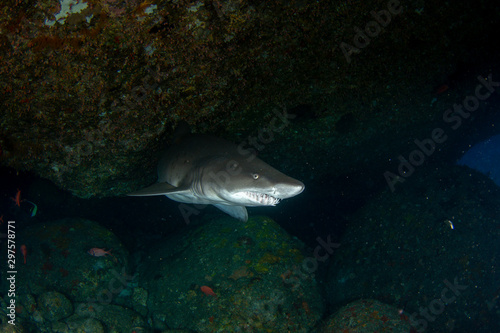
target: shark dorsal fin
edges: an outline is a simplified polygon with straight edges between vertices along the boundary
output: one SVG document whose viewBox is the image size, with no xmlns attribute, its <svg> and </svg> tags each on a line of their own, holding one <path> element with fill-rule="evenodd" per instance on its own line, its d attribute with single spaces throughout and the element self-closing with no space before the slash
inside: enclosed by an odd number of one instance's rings
<svg viewBox="0 0 500 333">
<path fill-rule="evenodd" d="M 153 196 L 169 194 L 182 192 L 190 190 L 186 187 L 176 187 L 170 184 L 165 182 L 160 182 L 162 183 L 156 183 L 150 186 L 134 192 L 127 194 L 129 196 Z"/>
</svg>

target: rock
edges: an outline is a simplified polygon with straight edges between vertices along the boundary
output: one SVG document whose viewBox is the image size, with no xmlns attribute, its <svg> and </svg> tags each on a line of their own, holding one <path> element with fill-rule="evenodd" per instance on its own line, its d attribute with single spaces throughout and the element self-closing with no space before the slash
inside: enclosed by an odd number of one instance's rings
<svg viewBox="0 0 500 333">
<path fill-rule="evenodd" d="M 137 311 L 142 315 L 146 315 L 148 311 L 147 307 L 148 291 L 142 288 L 138 287 L 134 288 L 132 298 L 133 304 L 134 302 L 133 308 Z"/>
<path fill-rule="evenodd" d="M 55 333 L 70 333 L 70 329 L 67 323 L 65 322 L 53 322 L 52 325 L 52 332 Z"/>
<path fill-rule="evenodd" d="M 148 295 L 147 290 L 146 290 L 142 288 L 135 288 L 133 292 L 133 300 L 140 305 L 145 306 L 147 305 L 147 301 Z"/>
<path fill-rule="evenodd" d="M 98 320 L 91 318 L 81 318 L 75 317 L 67 320 L 67 325 L 68 331 L 61 331 L 61 333 L 102 333 L 106 332 L 102 324 Z"/>
<path fill-rule="evenodd" d="M 35 296 L 31 294 L 19 293 L 16 298 L 17 315 L 16 316 L 20 318 L 27 319 L 36 311 L 37 305 L 36 297 Z"/>
<path fill-rule="evenodd" d="M 93 319 L 102 323 L 109 332 L 130 332 L 134 330 L 138 332 L 147 326 L 145 321 L 140 314 L 135 311 L 122 306 L 102 303 L 77 303 L 75 306 L 75 314 L 70 318 L 73 321 Z"/>
<path fill-rule="evenodd" d="M 16 322 L 16 325 L 12 325 L 7 323 L 1 324 L 0 325 L 0 332 L 5 333 L 22 333 L 27 332 L 23 327 L 23 326 Z"/>
<path fill-rule="evenodd" d="M 90 299 L 95 299 L 108 301 L 114 299 L 127 285 L 134 278 L 128 274 L 128 252 L 114 234 L 95 222 L 83 219 L 73 219 L 69 218 L 41 224 L 35 224 L 20 231 L 17 236 L 22 239 L 27 248 L 27 262 L 18 266 L 18 283 L 17 288 L 20 293 L 31 293 L 35 295 L 40 295 L 48 291 L 56 291 L 62 293 L 72 301 L 86 301 Z M 86 252 L 93 247 L 111 249 L 112 255 L 98 257 L 90 255 Z"/>
<path fill-rule="evenodd" d="M 280 155 L 303 174 L 310 173 L 308 163 L 298 163 L 301 159 L 315 162 L 315 172 L 340 174 L 351 171 L 346 161 L 358 158 L 374 161 L 358 151 L 356 142 L 374 141 L 378 150 L 384 149 L 379 137 L 389 130 L 402 129 L 429 117 L 412 106 L 428 101 L 429 84 L 451 76 L 451 64 L 470 63 L 471 54 L 462 51 L 466 45 L 488 58 L 496 56 L 496 12 L 484 13 L 484 8 L 496 8 L 496 1 L 486 0 L 480 7 L 473 1 L 425 4 L 425 15 L 421 16 L 423 0 L 406 6 L 402 14 L 395 10 L 382 30 L 367 32 L 368 27 L 382 28 L 369 13 L 387 12 L 387 4 L 401 1 L 370 1 L 351 6 L 342 1 L 295 1 L 265 2 L 259 1 L 167 2 L 162 6 L 140 1 L 81 1 L 73 7 L 88 5 L 84 10 L 48 27 L 61 10 L 59 0 L 39 1 L 40 13 L 23 19 L 27 9 L 12 5 L 3 14 L 3 22 L 9 23 L 0 35 L 2 105 L 0 146 L 2 150 L 2 165 L 30 171 L 81 197 L 119 195 L 154 181 L 155 155 L 163 138 L 180 119 L 197 125 L 196 132 L 249 132 L 266 124 L 272 116 L 276 105 L 313 104 L 308 117 L 320 117 L 318 123 L 327 124 L 322 131 L 297 125 L 296 129 L 310 138 L 299 138 L 290 131 L 286 136 L 296 146 L 303 145 L 304 153 Z M 355 125 L 350 142 L 339 137 L 336 130 L 345 128 L 345 123 L 335 124 L 345 114 L 354 114 Z M 443 36 L 460 36 L 461 43 L 442 43 Z M 336 151 L 335 164 L 327 152 L 333 145 Z M 465 13 L 467 17 L 460 26 L 454 22 Z M 318 154 L 331 163 L 317 163 Z M 361 45 L 357 38 L 368 35 Z M 405 141 L 394 135 L 391 141 Z M 41 62 L 49 54 L 52 61 Z M 81 61 L 91 55 L 93 61 Z M 339 162 L 346 152 L 350 156 Z M 355 32 L 358 26 L 366 32 Z M 29 36 L 19 33 L 30 30 Z M 367 125 L 380 123 L 376 128 Z M 129 15 L 141 18 L 131 20 Z"/>
<path fill-rule="evenodd" d="M 375 300 L 365 299 L 367 300 L 360 300 L 350 303 L 343 307 L 334 314 L 328 317 L 319 333 L 336 333 L 340 332 L 361 333 L 382 332 L 405 333 L 409 333 L 411 328 L 408 317 L 399 315 L 398 309 Z"/>
<path fill-rule="evenodd" d="M 459 166 L 446 165 L 442 167 L 431 166 L 427 169 L 423 166 L 396 189 L 397 193 L 386 191 L 374 198 L 352 217 L 339 247 L 330 262 L 327 286 L 328 299 L 332 307 L 338 307 L 353 299 L 370 298 L 381 300 L 389 304 L 397 304 L 413 319 L 411 323 L 417 331 L 424 330 L 429 326 L 437 332 L 456 330 L 466 332 L 474 332 L 474 322 L 481 321 L 486 333 L 496 331 L 499 315 L 491 309 L 496 305 L 493 301 L 498 290 L 500 272 L 490 269 L 497 264 L 491 253 L 499 253 L 500 191 L 486 176 Z M 469 304 L 478 304 L 474 308 Z"/>
<path fill-rule="evenodd" d="M 73 313 L 73 306 L 71 302 L 62 294 L 58 292 L 53 291 L 44 293 L 38 297 L 38 307 L 41 314 L 44 318 L 50 321 L 57 321 L 61 319 L 65 318 L 69 316 Z"/>
<path fill-rule="evenodd" d="M 294 278 L 295 273 L 303 263 L 302 244 L 291 237 L 272 220 L 264 217 L 251 217 L 247 223 L 240 223 L 231 218 L 222 217 L 208 222 L 194 229 L 189 229 L 185 233 L 151 247 L 150 255 L 141 267 L 139 274 L 141 287 L 147 290 L 149 295 L 147 302 L 155 329 L 184 329 L 202 332 L 247 330 L 252 331 L 261 331 L 265 329 L 282 332 L 307 330 L 318 322 L 324 310 L 321 296 L 312 274 L 304 273 Z"/>
</svg>

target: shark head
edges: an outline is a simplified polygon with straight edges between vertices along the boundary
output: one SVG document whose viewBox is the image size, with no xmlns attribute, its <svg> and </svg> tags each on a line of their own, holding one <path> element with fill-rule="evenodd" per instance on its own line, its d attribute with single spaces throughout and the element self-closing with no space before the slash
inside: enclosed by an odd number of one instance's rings
<svg viewBox="0 0 500 333">
<path fill-rule="evenodd" d="M 243 158 L 236 158 L 231 158 L 220 157 L 210 162 L 203 170 L 202 174 L 203 194 L 216 196 L 222 200 L 225 204 L 250 207 L 257 206 L 274 206 L 284 199 L 292 197 L 301 193 L 305 187 L 303 183 L 284 174 L 254 156 Z"/>
<path fill-rule="evenodd" d="M 245 207 L 266 206 L 274 206 L 284 199 L 299 195 L 304 189 L 304 183 L 285 175 L 258 158 L 253 154 L 231 143 L 219 138 L 200 134 L 183 134 L 163 155 L 158 165 L 158 182 L 150 186 L 129 194 L 131 196 L 149 196 L 164 195 L 173 200 L 178 202 L 204 205 L 211 204 L 228 214 L 242 221 L 247 221 L 248 215 Z"/>
</svg>

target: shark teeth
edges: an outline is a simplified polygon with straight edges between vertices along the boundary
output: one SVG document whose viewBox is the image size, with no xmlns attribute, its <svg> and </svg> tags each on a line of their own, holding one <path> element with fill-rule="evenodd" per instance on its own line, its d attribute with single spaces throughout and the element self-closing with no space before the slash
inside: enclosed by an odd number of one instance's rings
<svg viewBox="0 0 500 333">
<path fill-rule="evenodd" d="M 270 205 L 274 206 L 280 202 L 280 199 L 266 194 L 254 192 L 245 192 L 246 196 L 250 199 L 255 202 L 257 202 L 263 205 Z"/>
</svg>

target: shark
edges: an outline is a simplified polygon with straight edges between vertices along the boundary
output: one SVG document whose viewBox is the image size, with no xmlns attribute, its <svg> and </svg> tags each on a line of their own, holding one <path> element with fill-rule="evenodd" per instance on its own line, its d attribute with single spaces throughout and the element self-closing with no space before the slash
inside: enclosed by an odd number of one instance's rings
<svg viewBox="0 0 500 333">
<path fill-rule="evenodd" d="M 161 156 L 157 168 L 158 180 L 155 184 L 128 194 L 128 196 L 155 196 L 164 195 L 170 199 L 178 202 L 199 205 L 212 205 L 233 217 L 245 223 L 248 219 L 248 213 L 246 207 L 269 206 L 276 206 L 281 200 L 293 197 L 301 193 L 305 187 L 302 182 L 286 175 L 274 168 L 257 157 L 254 151 L 212 135 L 204 134 L 194 134 L 185 129 L 178 132 L 174 137 L 174 142 Z"/>
</svg>

